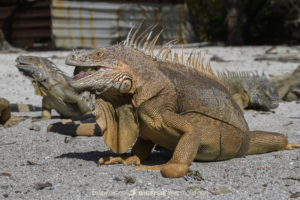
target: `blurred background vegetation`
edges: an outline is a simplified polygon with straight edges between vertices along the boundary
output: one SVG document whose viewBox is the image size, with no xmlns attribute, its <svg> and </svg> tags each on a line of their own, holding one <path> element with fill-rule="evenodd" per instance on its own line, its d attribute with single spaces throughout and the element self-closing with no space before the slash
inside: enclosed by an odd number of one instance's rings
<svg viewBox="0 0 300 200">
<path fill-rule="evenodd" d="M 93 48 L 113 44 L 124 40 L 132 25 L 140 23 L 144 20 L 146 26 L 157 24 L 164 29 L 161 38 L 161 43 L 175 39 L 182 43 L 208 42 L 209 46 L 219 42 L 229 45 L 293 45 L 300 44 L 300 0 L 109 0 L 0 0 L 0 49 L 4 46 L 2 41 L 6 40 L 12 45 L 26 49 L 35 48 L 55 49 L 60 48 L 66 49 L 77 48 Z M 157 32 L 161 31 L 157 27 Z"/>
<path fill-rule="evenodd" d="M 299 44 L 300 38 L 300 0 L 222 0 L 187 0 L 187 4 L 189 11 L 192 24 L 200 41 L 226 41 L 226 44 L 231 45 L 236 45 L 249 44 L 253 45 L 266 44 Z"/>
</svg>

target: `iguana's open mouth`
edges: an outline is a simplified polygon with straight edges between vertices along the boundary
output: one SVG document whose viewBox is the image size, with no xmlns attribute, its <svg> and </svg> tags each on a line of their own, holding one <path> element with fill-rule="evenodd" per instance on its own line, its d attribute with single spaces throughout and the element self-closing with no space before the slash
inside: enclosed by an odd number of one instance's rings
<svg viewBox="0 0 300 200">
<path fill-rule="evenodd" d="M 76 80 L 74 81 L 81 79 L 94 73 L 100 69 L 109 69 L 106 67 L 102 66 L 99 66 L 95 67 L 80 67 L 79 72 L 79 73 L 72 77 L 72 80 Z"/>
<path fill-rule="evenodd" d="M 87 73 L 89 72 L 82 71 L 76 75 L 72 77 L 72 80 L 78 80 L 83 78 L 91 74 Z"/>
</svg>

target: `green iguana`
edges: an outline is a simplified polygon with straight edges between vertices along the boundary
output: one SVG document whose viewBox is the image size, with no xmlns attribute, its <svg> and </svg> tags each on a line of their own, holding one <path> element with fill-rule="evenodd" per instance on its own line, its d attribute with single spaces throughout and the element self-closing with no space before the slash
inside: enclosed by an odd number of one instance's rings
<svg viewBox="0 0 300 200">
<path fill-rule="evenodd" d="M 278 91 L 279 97 L 281 100 L 286 101 L 293 101 L 300 100 L 300 66 L 297 66 L 299 67 L 290 74 L 284 74 L 280 76 L 274 76 L 270 78 L 270 81 Z"/>
<path fill-rule="evenodd" d="M 226 84 L 229 88 L 229 90 L 233 98 L 242 110 L 247 109 L 251 109 L 267 111 L 274 108 L 278 107 L 279 103 L 279 97 L 277 91 L 267 78 L 266 76 L 260 76 L 256 73 L 244 72 L 235 72 L 227 71 L 225 72 L 217 73 L 218 78 Z"/>
<path fill-rule="evenodd" d="M 88 92 L 84 92 L 80 94 L 69 84 L 71 78 L 65 75 L 60 69 L 55 66 L 55 64 L 46 58 L 33 56 L 19 56 L 16 60 L 17 64 L 16 66 L 25 76 L 30 78 L 35 89 L 36 94 L 43 96 L 42 105 L 42 119 L 51 119 L 51 110 L 54 109 L 63 117 L 74 117 L 83 115 L 91 113 L 92 102 L 90 94 Z"/>
<path fill-rule="evenodd" d="M 286 136 L 282 134 L 262 131 L 250 131 L 239 106 L 235 103 L 226 87 L 214 76 L 209 65 L 204 66 L 202 58 L 193 51 L 184 63 L 182 54 L 173 53 L 173 60 L 170 55 L 172 46 L 169 47 L 170 42 L 163 46 L 154 57 L 153 51 L 159 35 L 151 38 L 152 31 L 138 35 L 139 28 L 134 32 L 130 31 L 127 38 L 123 43 L 112 46 L 91 51 L 78 51 L 71 54 L 66 60 L 68 65 L 87 67 L 97 67 L 98 71 L 85 77 L 81 73 L 79 79 L 73 81 L 72 85 L 78 90 L 87 90 L 97 94 L 97 100 L 95 106 L 96 120 L 102 131 L 104 142 L 113 152 L 124 153 L 134 144 L 132 150 L 132 155 L 126 158 L 117 157 L 101 158 L 98 163 L 111 164 L 117 163 L 130 164 L 138 164 L 149 156 L 155 144 L 173 151 L 173 156 L 166 164 L 151 166 L 142 166 L 135 169 L 142 170 L 160 170 L 163 176 L 172 178 L 184 176 L 188 171 L 189 166 L 193 160 L 204 161 L 210 161 L 223 160 L 246 155 L 263 153 L 283 149 L 291 149 L 300 145 L 288 144 Z M 130 122 L 135 120 L 138 127 L 133 131 L 123 135 L 117 131 L 123 128 L 128 130 L 127 125 L 123 123 L 118 127 L 114 127 L 109 124 L 106 116 L 113 114 L 110 110 L 115 110 L 128 104 L 132 107 L 132 112 L 128 111 L 124 113 L 131 113 L 134 117 Z"/>
</svg>

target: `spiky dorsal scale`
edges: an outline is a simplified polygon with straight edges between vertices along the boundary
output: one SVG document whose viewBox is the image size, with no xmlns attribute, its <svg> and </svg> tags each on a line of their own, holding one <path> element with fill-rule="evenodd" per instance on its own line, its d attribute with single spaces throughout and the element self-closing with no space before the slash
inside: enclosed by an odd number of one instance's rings
<svg viewBox="0 0 300 200">
<path fill-rule="evenodd" d="M 236 71 L 229 71 L 228 70 L 221 72 L 217 72 L 217 76 L 220 81 L 224 85 L 227 87 L 227 88 L 231 93 L 235 91 L 232 90 L 244 90 L 241 83 L 243 82 L 252 81 L 250 82 L 256 81 L 253 79 L 263 78 L 259 76 L 257 72 L 256 73 L 252 72 L 242 71 L 234 72 Z"/>
<path fill-rule="evenodd" d="M 178 63 L 186 70 L 188 70 L 192 73 L 196 73 L 203 76 L 207 76 L 211 78 L 220 83 L 228 89 L 228 86 L 224 82 L 219 80 L 211 68 L 209 61 L 205 65 L 204 61 L 204 57 L 205 56 L 201 57 L 201 51 L 197 53 L 195 49 L 189 54 L 188 58 L 184 62 L 183 53 L 184 55 L 183 47 L 180 56 L 181 63 L 179 59 L 177 52 L 172 53 L 172 49 L 177 41 L 178 40 L 173 40 L 168 42 L 161 46 L 156 55 L 154 55 L 154 49 L 162 32 L 161 31 L 156 35 L 151 38 L 153 31 L 154 27 L 150 27 L 148 28 L 140 34 L 138 34 L 142 25 L 141 23 L 132 35 L 131 34 L 134 28 L 132 28 L 127 36 L 126 40 L 122 44 L 122 45 L 131 47 L 157 60 L 165 62 L 170 62 L 175 64 Z"/>
</svg>

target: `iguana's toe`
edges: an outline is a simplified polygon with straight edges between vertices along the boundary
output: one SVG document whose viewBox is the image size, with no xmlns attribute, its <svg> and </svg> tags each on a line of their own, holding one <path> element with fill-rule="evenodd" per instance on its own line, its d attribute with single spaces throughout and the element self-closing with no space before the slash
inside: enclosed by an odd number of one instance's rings
<svg viewBox="0 0 300 200">
<path fill-rule="evenodd" d="M 134 168 L 134 170 L 146 170 L 161 171 L 161 173 L 164 177 L 171 178 L 175 178 L 182 177 L 187 174 L 188 170 L 189 170 L 189 166 L 185 164 L 169 163 L 167 163 L 162 165 L 146 166 L 142 166 Z"/>
<path fill-rule="evenodd" d="M 123 163 L 125 165 L 140 165 L 140 161 L 141 162 L 139 158 L 139 156 L 138 158 L 135 154 L 134 156 L 131 156 L 125 159 Z"/>
<path fill-rule="evenodd" d="M 4 127 L 9 127 L 13 126 L 17 124 L 21 121 L 26 120 L 26 119 L 25 117 L 13 116 L 11 118 L 4 123 Z"/>
<path fill-rule="evenodd" d="M 154 165 L 152 166 L 145 166 L 135 167 L 134 170 L 148 170 L 159 171 L 166 165 Z"/>
<path fill-rule="evenodd" d="M 116 164 L 133 165 L 140 165 L 140 160 L 137 156 L 133 155 L 135 156 L 130 156 L 124 159 L 121 157 L 112 157 L 112 156 L 104 158 L 100 158 L 98 162 L 101 166 L 101 164 L 109 165 Z"/>
<path fill-rule="evenodd" d="M 35 117 L 37 118 L 32 118 L 32 122 L 40 121 L 45 120 L 49 120 L 52 118 L 50 117 L 51 118 L 45 117 L 40 117 L 42 118 L 38 117 Z"/>
<path fill-rule="evenodd" d="M 300 148 L 300 144 L 287 144 L 287 146 L 282 150 L 292 150 L 296 148 Z"/>
<path fill-rule="evenodd" d="M 166 164 L 161 170 L 162 177 L 163 176 L 167 178 L 175 178 L 182 177 L 187 174 L 188 170 L 189 170 L 189 166 L 187 164 L 183 164 L 171 163 L 170 164 Z"/>
<path fill-rule="evenodd" d="M 123 163 L 123 159 L 120 157 L 115 157 L 109 156 L 111 157 L 100 158 L 98 162 L 98 164 L 102 165 L 100 164 L 110 165 L 114 164 Z"/>
</svg>

